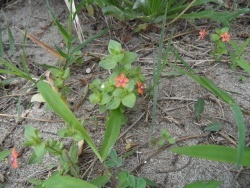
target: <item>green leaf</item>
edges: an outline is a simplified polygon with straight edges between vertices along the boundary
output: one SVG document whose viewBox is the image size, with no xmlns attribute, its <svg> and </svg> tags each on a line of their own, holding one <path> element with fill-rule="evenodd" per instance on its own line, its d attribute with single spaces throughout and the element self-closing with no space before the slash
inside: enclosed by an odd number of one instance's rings
<svg viewBox="0 0 250 188">
<path fill-rule="evenodd" d="M 101 98 L 100 105 L 104 105 L 111 101 L 112 97 L 106 93 L 102 93 L 101 96 Z"/>
<path fill-rule="evenodd" d="M 123 96 L 125 92 L 124 93 L 124 89 L 120 88 L 116 88 L 112 94 L 113 96 L 118 97 L 122 97 Z"/>
<path fill-rule="evenodd" d="M 70 40 L 71 36 L 62 25 L 58 20 L 55 15 L 53 11 L 51 6 L 50 5 L 48 0 L 46 0 L 48 7 L 48 8 L 53 19 L 61 34 L 64 39 L 64 40 L 66 43 Z"/>
<path fill-rule="evenodd" d="M 10 62 L 2 58 L 0 58 L 0 64 L 2 64 L 8 68 L 9 68 L 9 70 L 1 69 L 0 68 L 0 73 L 7 74 L 17 75 L 18 76 L 26 79 L 32 81 L 32 79 L 29 74 L 27 74 L 23 72 Z"/>
<path fill-rule="evenodd" d="M 134 89 L 136 82 L 133 78 L 132 81 L 131 79 L 127 85 L 126 86 L 127 91 L 128 89 L 128 92 L 132 92 Z"/>
<path fill-rule="evenodd" d="M 112 69 L 116 66 L 119 61 L 119 59 L 122 59 L 123 54 L 120 54 L 115 57 L 111 56 L 107 56 L 104 58 L 99 62 L 99 66 L 103 68 L 103 69 L 107 69 L 108 70 Z"/>
<path fill-rule="evenodd" d="M 146 182 L 147 185 L 153 188 L 154 187 L 158 187 L 158 185 L 154 182 L 147 178 L 144 178 L 143 176 L 143 178 Z"/>
<path fill-rule="evenodd" d="M 80 132 L 76 130 L 69 128 L 61 128 L 63 129 L 59 129 L 57 132 L 57 134 L 61 137 L 71 137 L 74 141 L 78 141 L 82 140 L 82 137 Z"/>
<path fill-rule="evenodd" d="M 121 53 L 122 49 L 121 44 L 119 42 L 112 40 L 110 40 L 108 45 L 108 49 L 109 53 L 113 55 L 117 55 L 117 54 Z"/>
<path fill-rule="evenodd" d="M 211 36 L 211 40 L 214 41 L 218 41 L 220 38 L 220 36 L 216 34 L 212 34 Z"/>
<path fill-rule="evenodd" d="M 231 105 L 231 107 L 233 111 L 235 119 L 238 129 L 238 139 L 237 156 L 237 166 L 241 165 L 243 163 L 241 163 L 245 148 L 245 135 L 246 127 L 245 125 L 243 116 L 239 106 L 235 104 L 233 105 Z"/>
<path fill-rule="evenodd" d="M 120 98 L 114 97 L 108 104 L 107 102 L 106 108 L 110 110 L 112 110 L 118 108 L 121 102 L 121 99 Z"/>
<path fill-rule="evenodd" d="M 90 188 L 98 188 L 98 187 L 88 182 L 81 180 L 81 179 L 68 176 L 55 175 L 51 176 L 51 177 L 44 181 L 43 186 L 46 188 L 70 188 L 68 187 L 77 188 L 85 188 L 83 187 Z"/>
<path fill-rule="evenodd" d="M 3 57 L 4 53 L 4 47 L 2 35 L 2 30 L 0 27 L 0 57 Z"/>
<path fill-rule="evenodd" d="M 100 86 L 102 83 L 100 79 L 96 79 L 94 80 L 93 80 L 89 86 L 90 89 L 98 88 L 96 89 L 100 88 Z"/>
<path fill-rule="evenodd" d="M 27 141 L 26 140 L 25 145 L 31 146 L 34 145 L 39 144 L 41 141 L 41 137 L 38 131 L 38 129 L 37 131 L 34 127 L 30 126 L 25 126 L 25 129 L 24 134 Z"/>
<path fill-rule="evenodd" d="M 221 33 L 224 33 L 229 31 L 229 28 L 227 27 L 225 27 L 221 29 Z"/>
<path fill-rule="evenodd" d="M 32 184 L 35 185 L 42 185 L 43 181 L 41 180 L 36 179 L 32 178 L 29 178 L 27 181 Z"/>
<path fill-rule="evenodd" d="M 62 78 L 65 79 L 69 78 L 70 74 L 70 68 L 69 67 L 65 69 L 63 74 Z"/>
<path fill-rule="evenodd" d="M 127 173 L 122 171 L 122 173 L 121 171 L 118 175 L 118 179 L 120 187 L 121 188 L 125 188 L 129 187 L 128 180 L 128 174 Z"/>
<path fill-rule="evenodd" d="M 198 145 L 194 146 L 187 146 L 175 148 L 171 149 L 172 152 L 176 153 L 193 157 L 201 158 L 215 161 L 233 163 L 231 164 L 236 164 L 238 163 L 237 158 L 237 149 L 231 148 L 232 147 L 213 145 Z M 243 156 L 241 164 L 244 166 L 250 166 L 250 148 L 247 148 L 243 154 Z"/>
<path fill-rule="evenodd" d="M 136 184 L 135 181 L 135 177 L 132 175 L 128 174 L 128 178 L 127 179 L 129 186 L 134 188 Z"/>
<path fill-rule="evenodd" d="M 146 184 L 147 185 L 145 180 L 142 178 L 137 178 L 136 181 L 136 188 L 146 188 Z"/>
<path fill-rule="evenodd" d="M 129 93 L 129 94 L 122 98 L 122 104 L 127 107 L 132 108 L 134 107 L 136 101 L 136 97 L 134 93 Z"/>
<path fill-rule="evenodd" d="M 205 188 L 217 188 L 223 184 L 223 182 L 221 181 L 212 180 L 209 180 L 205 181 L 199 181 L 195 182 L 185 185 L 185 187 L 183 188 L 202 188 L 200 187 Z"/>
<path fill-rule="evenodd" d="M 122 159 L 120 156 L 119 158 L 116 152 L 113 148 L 110 152 L 109 157 L 110 155 L 110 159 L 106 161 L 105 165 L 110 168 L 111 167 L 120 167 L 122 164 Z"/>
<path fill-rule="evenodd" d="M 115 143 L 120 133 L 122 117 L 122 113 L 121 113 L 120 109 L 114 109 L 116 110 L 111 110 L 109 117 L 106 123 L 106 130 L 104 136 L 104 140 L 103 140 L 100 153 L 102 158 L 103 159 L 105 160 L 106 159 L 108 155 Z"/>
<path fill-rule="evenodd" d="M 110 176 L 108 175 L 102 175 L 104 176 L 100 176 L 89 182 L 92 184 L 98 187 L 104 187 L 104 185 L 108 183 L 110 180 Z"/>
<path fill-rule="evenodd" d="M 199 98 L 195 104 L 194 106 L 195 114 L 195 118 L 198 119 L 199 119 L 200 115 L 204 112 L 205 100 L 203 98 Z"/>
<path fill-rule="evenodd" d="M 3 150 L 5 151 L 1 151 L 0 154 L 0 161 L 2 161 L 3 160 L 11 154 L 11 150 Z"/>
<path fill-rule="evenodd" d="M 244 59 L 240 59 L 235 62 L 237 62 L 237 66 L 238 65 L 243 69 L 250 74 L 250 67 L 249 63 L 243 60 Z"/>
<path fill-rule="evenodd" d="M 132 52 L 125 51 L 124 54 L 124 56 L 122 60 L 120 61 L 124 64 L 129 64 L 133 63 L 136 59 L 137 58 L 137 54 Z"/>
<path fill-rule="evenodd" d="M 94 9 L 92 5 L 87 4 L 86 7 L 87 10 L 89 15 L 93 17 L 94 17 Z"/>
<path fill-rule="evenodd" d="M 45 142 L 43 141 L 35 145 L 34 146 L 34 150 L 37 157 L 39 157 L 39 158 L 44 156 L 46 152 L 45 147 Z"/>
<path fill-rule="evenodd" d="M 88 133 L 76 117 L 68 107 L 62 100 L 58 95 L 48 84 L 43 81 L 39 81 L 37 84 L 37 87 L 39 91 L 42 95 L 43 97 L 53 110 L 55 112 L 61 117 L 63 118 L 65 122 L 69 124 L 73 128 L 79 131 L 81 134 L 83 138 L 88 144 L 99 159 L 100 161 L 104 161 L 103 160 L 98 151 L 94 143 L 90 137 Z"/>
<path fill-rule="evenodd" d="M 145 29 L 150 25 L 146 23 L 142 23 L 144 24 L 139 24 L 136 28 L 134 32 L 138 32 Z M 135 3 L 135 5 L 137 1 L 138 2 L 137 0 Z"/>
<path fill-rule="evenodd" d="M 34 153 L 36 152 L 33 152 L 29 160 L 28 164 L 33 164 L 38 163 L 42 161 L 43 156 L 38 156 Z"/>
<path fill-rule="evenodd" d="M 99 32 L 93 36 L 85 40 L 84 42 L 79 45 L 76 46 L 78 47 L 75 47 L 71 53 L 72 54 L 76 53 L 80 51 L 90 43 L 96 39 L 100 37 L 106 33 L 112 28 L 110 27 L 108 28 L 107 28 Z"/>
<path fill-rule="evenodd" d="M 222 126 L 220 122 L 214 122 L 210 124 L 203 130 L 214 132 L 215 131 L 219 131 L 220 130 Z"/>
<path fill-rule="evenodd" d="M 14 39 L 11 31 L 9 25 L 8 25 L 7 29 L 8 33 L 9 45 L 11 52 L 12 56 L 15 56 L 15 48 Z"/>
<path fill-rule="evenodd" d="M 94 93 L 89 96 L 89 99 L 91 103 L 96 104 L 99 102 L 100 102 L 101 98 L 101 95 L 99 91 L 95 90 Z"/>
</svg>

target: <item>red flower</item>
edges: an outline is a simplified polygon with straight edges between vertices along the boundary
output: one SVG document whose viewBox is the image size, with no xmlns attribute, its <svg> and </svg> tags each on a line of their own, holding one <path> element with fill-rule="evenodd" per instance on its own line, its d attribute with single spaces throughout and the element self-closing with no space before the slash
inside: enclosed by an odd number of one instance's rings
<svg viewBox="0 0 250 188">
<path fill-rule="evenodd" d="M 223 33 L 220 35 L 222 41 L 225 42 L 229 42 L 231 38 L 230 34 L 227 32 Z"/>
<path fill-rule="evenodd" d="M 207 30 L 204 29 L 199 32 L 199 37 L 197 38 L 201 39 L 205 39 L 203 38 L 209 33 L 205 31 Z"/>
<path fill-rule="evenodd" d="M 144 92 L 144 90 L 145 88 L 143 83 L 141 82 L 137 82 L 138 90 L 138 94 L 139 92 L 142 96 Z"/>
<path fill-rule="evenodd" d="M 15 148 L 12 148 L 11 155 L 9 157 L 9 163 L 13 165 L 11 166 L 15 169 L 18 168 L 18 163 L 17 159 L 19 155 L 16 151 Z"/>
<path fill-rule="evenodd" d="M 121 87 L 125 88 L 127 83 L 129 82 L 129 80 L 124 74 L 120 74 L 120 76 L 115 78 L 116 82 L 116 87 Z"/>
</svg>

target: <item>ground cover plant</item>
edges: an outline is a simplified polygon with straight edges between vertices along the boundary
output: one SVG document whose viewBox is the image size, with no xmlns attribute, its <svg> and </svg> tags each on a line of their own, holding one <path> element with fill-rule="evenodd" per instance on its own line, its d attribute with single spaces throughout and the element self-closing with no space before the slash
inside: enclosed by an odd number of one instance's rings
<svg viewBox="0 0 250 188">
<path fill-rule="evenodd" d="M 208 30 L 203 28 L 196 30 L 197 37 L 202 41 L 208 37 L 213 49 L 210 54 L 213 59 L 220 62 L 222 58 L 229 57 L 230 66 L 234 71 L 239 68 L 250 74 L 249 64 L 244 52 L 248 48 L 249 38 L 240 46 L 230 37 L 230 20 L 235 19 L 242 13 L 250 11 L 246 8 L 237 10 L 228 17 L 222 20 L 218 20 L 214 17 L 225 13 L 219 13 L 198 11 L 185 14 L 193 6 L 200 6 L 211 1 L 182 1 L 178 3 L 170 1 L 166 4 L 161 1 L 156 1 L 160 4 L 149 4 L 154 1 L 139 1 L 133 2 L 127 1 L 122 4 L 111 1 L 103 1 L 101 6 L 99 1 L 93 2 L 82 1 L 75 9 L 72 1 L 68 6 L 69 10 L 67 27 L 60 23 L 49 2 L 47 6 L 54 23 L 61 34 L 65 48 L 61 48 L 57 45 L 51 47 L 29 33 L 29 29 L 20 31 L 23 35 L 21 59 L 21 63 L 16 64 L 15 58 L 16 54 L 14 40 L 11 29 L 8 27 L 9 46 L 12 57 L 8 57 L 4 50 L 4 42 L 0 43 L 1 66 L 0 73 L 4 75 L 1 84 L 5 86 L 11 84 L 13 78 L 5 79 L 5 76 L 13 75 L 32 83 L 30 88 L 37 89 L 37 93 L 31 98 L 32 102 L 46 102 L 47 107 L 60 116 L 66 125 L 57 131 L 57 135 L 64 139 L 46 139 L 41 136 L 41 131 L 34 127 L 26 124 L 24 128 L 25 141 L 23 145 L 34 148 L 29 160 L 29 164 L 40 163 L 47 153 L 57 158 L 58 166 L 48 178 L 41 180 L 30 178 L 29 181 L 36 187 L 70 187 L 156 187 L 160 186 L 148 178 L 136 176 L 135 172 L 156 154 L 172 146 L 171 152 L 200 158 L 231 163 L 238 167 L 249 166 L 249 149 L 246 145 L 246 128 L 242 112 L 248 112 L 237 103 L 231 93 L 221 89 L 207 77 L 198 75 L 196 70 L 180 56 L 180 52 L 172 47 L 175 32 L 174 30 L 165 44 L 165 38 L 167 26 L 178 19 L 184 18 L 190 20 L 198 18 L 207 18 L 214 19 L 226 27 L 217 28 Z M 84 64 L 84 56 L 82 52 L 87 45 L 114 29 L 110 27 L 104 29 L 83 42 L 73 34 L 72 25 L 81 9 L 86 6 L 89 13 L 95 7 L 89 6 L 94 3 L 104 9 L 104 13 L 108 13 L 107 8 L 120 19 L 139 19 L 152 22 L 161 20 L 160 36 L 157 46 L 156 63 L 153 63 L 153 77 L 151 81 L 144 76 L 142 69 L 138 64 L 134 65 L 138 58 L 138 54 L 129 50 L 125 49 L 125 45 L 111 38 L 105 45 L 109 54 L 98 54 L 98 66 L 109 73 L 105 79 L 92 79 L 89 85 L 87 84 L 84 91 L 90 89 L 89 101 L 98 105 L 99 112 L 105 115 L 103 138 L 97 143 L 92 137 L 87 128 L 87 124 L 84 119 L 80 120 L 73 111 L 77 106 L 72 106 L 69 101 L 70 94 L 74 91 L 68 85 L 74 65 Z M 195 136 L 176 138 L 167 130 L 161 130 L 160 136 L 153 133 L 156 128 L 159 88 L 165 69 L 170 69 L 167 73 L 172 76 L 185 76 L 189 77 L 216 97 L 216 99 L 222 101 L 231 108 L 235 119 L 236 135 L 238 135 L 236 147 L 215 145 L 216 144 L 199 144 L 191 146 L 174 147 L 178 144 Z M 128 108 L 136 108 L 138 104 L 137 100 L 144 97 L 145 101 L 152 101 L 152 109 L 149 107 L 151 133 L 147 143 L 158 150 L 141 163 L 132 171 L 122 169 L 125 159 L 137 153 L 131 143 L 127 145 L 127 152 L 120 154 L 114 149 L 121 136 L 122 127 L 129 121 L 129 116 L 126 115 Z M 54 65 L 36 63 L 48 72 L 43 76 L 35 77 L 29 69 L 26 45 L 28 38 L 58 59 Z M 99 161 L 101 172 L 96 177 L 89 180 L 81 178 L 79 160 L 84 142 L 91 148 L 91 152 Z M 4 161 L 8 156 L 8 164 L 18 171 L 21 154 L 14 146 L 12 149 L 0 151 L 0 160 Z M 197 187 L 201 186 L 214 187 L 221 186 L 223 182 L 215 179 L 204 180 L 190 183 L 185 182 L 185 187 Z M 199 98 L 194 106 L 194 116 L 196 122 L 202 121 L 205 105 L 205 98 Z M 222 124 L 213 122 L 205 129 L 213 134 L 220 131 Z M 62 140 L 69 138 L 73 142 L 67 147 Z M 173 7 L 177 7 L 176 14 L 172 13 Z M 157 7 L 165 8 L 156 13 Z M 170 61 L 171 57 L 175 61 Z"/>
</svg>

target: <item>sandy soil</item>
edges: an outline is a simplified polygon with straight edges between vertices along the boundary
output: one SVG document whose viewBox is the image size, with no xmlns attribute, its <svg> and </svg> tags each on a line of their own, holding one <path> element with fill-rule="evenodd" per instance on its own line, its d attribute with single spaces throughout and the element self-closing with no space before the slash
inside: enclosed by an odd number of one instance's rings
<svg viewBox="0 0 250 188">
<path fill-rule="evenodd" d="M 152 128 L 150 124 L 149 107 L 152 102 L 142 97 L 138 100 L 136 108 L 127 111 L 129 122 L 122 128 L 122 133 L 132 126 L 134 127 L 120 138 L 115 148 L 119 154 L 125 152 L 126 141 L 136 143 L 136 153 L 125 160 L 122 167 L 126 170 L 135 170 L 134 174 L 142 177 L 146 177 L 158 183 L 159 187 L 179 188 L 190 182 L 201 180 L 223 180 L 223 188 L 250 187 L 249 169 L 243 168 L 239 171 L 234 165 L 176 155 L 170 152 L 168 147 L 147 161 L 147 157 L 156 152 L 157 146 L 150 147 L 146 144 L 151 136 L 159 136 L 163 129 L 168 130 L 175 139 L 192 135 L 197 136 L 193 139 L 187 139 L 177 145 L 193 145 L 203 143 L 225 145 L 234 147 L 237 142 L 237 129 L 231 109 L 225 104 L 186 76 L 171 77 L 163 76 L 159 88 L 159 105 L 156 123 Z M 23 149 L 24 137 L 24 125 L 30 125 L 39 129 L 44 139 L 51 138 L 58 138 L 56 131 L 64 126 L 59 117 L 51 111 L 47 111 L 44 106 L 37 102 L 31 103 L 31 91 L 36 91 L 34 88 L 30 89 L 31 83 L 19 79 L 14 81 L 7 87 L 0 87 L 0 149 L 5 150 L 16 146 L 17 150 Z M 182 57 L 200 74 L 204 75 L 214 81 L 218 87 L 230 92 L 242 108 L 249 112 L 250 106 L 250 77 L 240 69 L 234 70 L 230 69 L 230 61 L 225 57 L 223 62 L 214 62 L 209 55 L 212 45 L 208 38 L 204 40 L 198 40 L 198 31 L 173 39 L 173 47 L 179 50 Z M 109 17 L 105 19 L 98 11 L 95 19 L 83 12 L 79 14 L 86 39 L 109 25 L 114 24 L 116 28 L 108 34 L 96 40 L 85 49 L 83 53 L 92 53 L 107 54 L 107 44 L 110 39 L 122 41 L 125 49 L 138 53 L 139 57 L 136 64 L 141 66 L 147 78 L 147 84 L 152 80 L 152 73 L 153 61 L 157 45 L 152 45 L 159 40 L 160 29 L 153 28 L 138 34 L 132 33 L 135 22 L 119 22 Z M 23 35 L 18 29 L 27 29 L 28 33 L 37 37 L 42 41 L 50 46 L 63 45 L 62 40 L 57 28 L 53 23 L 46 4 L 43 0 L 16 0 L 3 7 L 0 20 L 6 56 L 10 57 L 10 50 L 8 44 L 7 25 L 9 25 L 14 37 L 16 46 L 16 57 L 12 57 L 15 64 L 20 64 L 22 51 L 21 46 Z M 28 161 L 32 152 L 32 148 L 24 148 L 23 153 L 19 158 L 20 168 L 12 169 L 5 161 L 0 162 L 0 180 L 5 188 L 28 187 L 33 187 L 27 180 L 31 178 L 46 179 L 55 169 L 50 165 L 57 165 L 57 160 L 47 154 L 41 164 L 28 165 Z M 96 77 L 104 78 L 109 74 L 95 66 L 98 62 L 90 61 L 78 67 L 72 68 L 71 87 L 76 91 L 70 95 L 69 99 L 72 103 L 79 98 L 78 94 L 83 86 L 79 83 L 80 78 L 90 81 Z M 87 128 L 97 144 L 102 140 L 104 123 L 103 118 L 96 121 L 91 120 L 87 117 L 99 115 L 97 108 L 86 99 L 79 109 L 74 112 L 79 119 L 86 119 Z M 26 49 L 30 70 L 35 77 L 39 77 L 45 70 L 34 63 L 38 63 L 55 65 L 57 60 L 47 52 L 28 39 Z M 177 35 L 189 31 L 206 28 L 211 31 L 217 25 L 204 19 L 204 22 L 197 22 L 196 26 L 188 21 L 181 21 L 175 24 L 173 28 L 168 28 L 168 33 L 174 29 Z M 249 14 L 231 24 L 231 37 L 239 43 L 243 43 L 242 33 L 250 34 L 249 22 L 250 18 Z M 101 165 L 97 161 L 90 170 L 85 173 L 93 159 L 93 155 L 87 152 L 79 161 L 84 180 L 92 180 L 103 169 L 97 168 Z M 56 0 L 51 3 L 54 10 L 60 21 L 65 24 L 68 12 L 66 6 L 62 0 Z M 206 106 L 200 121 L 196 121 L 194 117 L 194 105 L 199 97 L 205 98 Z M 223 126 L 219 132 L 212 134 L 203 130 L 210 122 L 220 122 Z M 250 116 L 244 113 L 245 122 L 247 127 L 247 144 L 250 140 L 249 135 Z M 92 72 L 88 75 L 85 69 L 93 67 Z M 20 115 L 27 118 L 18 118 L 18 109 L 22 110 Z M 134 168 L 141 163 L 145 163 L 139 170 Z M 240 81 L 240 75 L 245 75 L 245 80 Z M 66 140 L 64 145 L 69 145 L 70 141 Z M 249 52 L 245 59 L 250 60 Z M 157 171 L 166 171 L 161 174 Z M 165 73 L 169 70 L 166 67 Z M 3 11 L 7 19 L 3 16 Z M 250 50 L 248 46 L 246 51 Z"/>
</svg>

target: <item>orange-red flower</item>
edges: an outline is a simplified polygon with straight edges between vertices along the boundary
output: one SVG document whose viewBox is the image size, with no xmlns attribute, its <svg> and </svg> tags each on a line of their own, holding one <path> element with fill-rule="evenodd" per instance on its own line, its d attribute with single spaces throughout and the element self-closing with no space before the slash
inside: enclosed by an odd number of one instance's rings
<svg viewBox="0 0 250 188">
<path fill-rule="evenodd" d="M 231 38 L 230 34 L 227 32 L 223 33 L 220 35 L 222 41 L 225 42 L 229 42 Z"/>
<path fill-rule="evenodd" d="M 137 82 L 138 92 L 139 93 L 142 95 L 143 95 L 144 91 L 145 88 L 143 83 L 141 82 Z"/>
<path fill-rule="evenodd" d="M 18 168 L 18 163 L 17 159 L 19 155 L 16 151 L 14 147 L 13 149 L 12 147 L 11 154 L 9 157 L 9 163 L 13 165 L 11 166 L 15 169 Z"/>
<path fill-rule="evenodd" d="M 205 39 L 203 38 L 209 33 L 205 31 L 207 30 L 204 29 L 199 32 L 199 37 L 197 38 L 201 39 Z"/>
<path fill-rule="evenodd" d="M 124 74 L 120 74 L 120 76 L 115 78 L 116 82 L 116 87 L 121 87 L 125 88 L 127 83 L 129 82 L 129 80 Z"/>
</svg>

